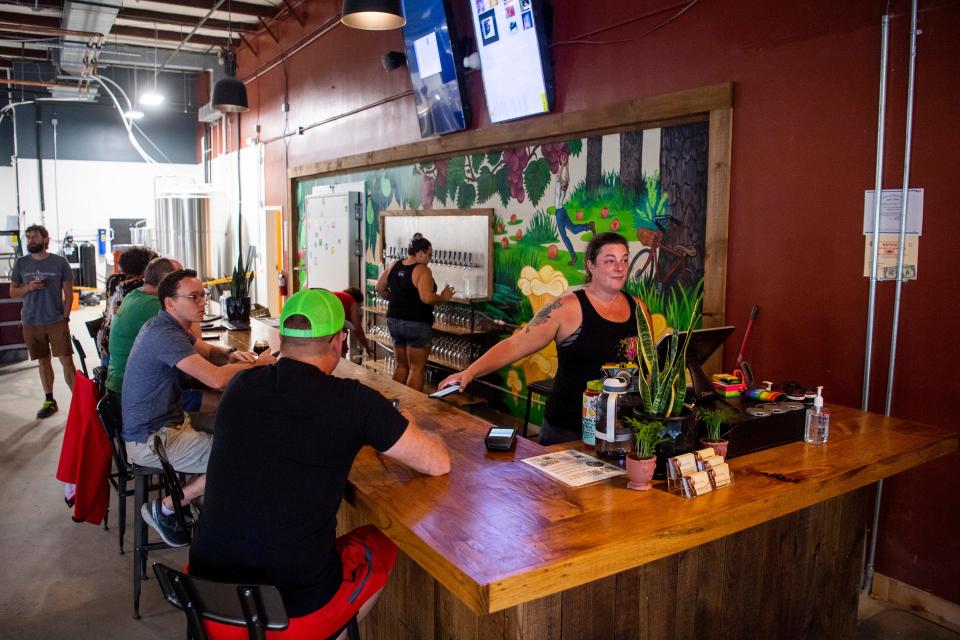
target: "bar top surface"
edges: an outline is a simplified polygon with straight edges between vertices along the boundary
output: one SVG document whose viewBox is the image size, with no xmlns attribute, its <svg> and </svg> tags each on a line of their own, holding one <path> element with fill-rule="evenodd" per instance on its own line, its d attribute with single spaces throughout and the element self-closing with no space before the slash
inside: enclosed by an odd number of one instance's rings
<svg viewBox="0 0 960 640">
<path fill-rule="evenodd" d="M 626 476 L 578 488 L 567 487 L 520 461 L 552 450 L 519 437 L 513 453 L 489 453 L 482 443 L 490 423 L 412 390 L 362 366 L 341 360 L 333 375 L 355 379 L 391 398 L 398 398 L 422 428 L 442 435 L 450 450 L 453 468 L 449 476 L 425 477 L 365 446 L 353 465 L 345 498 L 395 541 L 398 546 L 469 607 L 477 613 L 491 613 L 593 581 L 672 555 L 849 492 L 956 450 L 960 433 L 838 406 L 831 406 L 830 442 L 820 447 L 797 442 L 730 460 L 734 485 L 690 500 L 666 492 L 664 482 L 643 493 L 626 489 Z M 252 335 L 231 333 L 223 342 L 242 347 L 250 340 L 267 336 L 273 348 L 280 347 L 276 331 L 254 321 Z"/>
</svg>

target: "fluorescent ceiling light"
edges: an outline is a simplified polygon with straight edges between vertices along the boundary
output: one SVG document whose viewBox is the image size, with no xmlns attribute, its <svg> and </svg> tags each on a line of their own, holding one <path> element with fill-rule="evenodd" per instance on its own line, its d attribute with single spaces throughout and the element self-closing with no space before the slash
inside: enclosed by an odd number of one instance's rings
<svg viewBox="0 0 960 640">
<path fill-rule="evenodd" d="M 138 120 L 144 117 L 144 113 L 139 110 L 131 108 L 123 114 L 126 119 L 131 120 Z"/>
<path fill-rule="evenodd" d="M 163 103 L 164 99 L 163 95 L 154 90 L 150 90 L 141 95 L 139 99 L 140 104 L 151 106 L 155 106 Z"/>
</svg>

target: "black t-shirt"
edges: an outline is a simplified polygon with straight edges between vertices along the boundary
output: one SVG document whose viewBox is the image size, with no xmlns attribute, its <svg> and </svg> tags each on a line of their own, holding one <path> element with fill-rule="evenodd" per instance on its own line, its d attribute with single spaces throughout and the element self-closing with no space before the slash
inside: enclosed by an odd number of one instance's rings
<svg viewBox="0 0 960 640">
<path fill-rule="evenodd" d="M 342 568 L 334 547 L 336 516 L 352 462 L 364 444 L 383 452 L 393 446 L 404 433 L 408 422 L 382 395 L 356 381 L 328 375 L 311 365 L 284 357 L 274 365 L 254 368 L 237 375 L 225 390 L 218 411 L 201 518 L 190 551 L 190 573 L 218 581 L 272 584 L 278 586 L 290 616 L 299 617 L 319 609 L 333 597 L 342 580 Z"/>
</svg>

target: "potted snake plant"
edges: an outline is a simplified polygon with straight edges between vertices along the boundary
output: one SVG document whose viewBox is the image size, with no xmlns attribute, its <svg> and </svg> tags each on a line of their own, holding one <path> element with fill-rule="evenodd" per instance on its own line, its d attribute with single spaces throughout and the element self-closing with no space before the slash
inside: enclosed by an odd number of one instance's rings
<svg viewBox="0 0 960 640">
<path fill-rule="evenodd" d="M 654 475 L 657 460 L 655 456 L 656 446 L 671 439 L 665 436 L 666 431 L 663 423 L 658 420 L 641 420 L 631 417 L 626 417 L 625 421 L 632 427 L 635 441 L 635 452 L 628 455 L 626 461 L 626 469 L 629 477 L 628 488 L 641 491 L 645 491 L 651 488 L 650 482 Z"/>
<path fill-rule="evenodd" d="M 701 292 L 693 305 L 682 340 L 678 332 L 674 332 L 664 339 L 667 343 L 664 357 L 662 357 L 654 340 L 654 331 L 645 314 L 637 313 L 637 361 L 639 368 L 635 375 L 638 389 L 643 401 L 643 408 L 635 409 L 635 416 L 641 421 L 660 421 L 664 426 L 668 442 L 657 449 L 657 460 L 656 477 L 665 477 L 665 459 L 676 454 L 694 450 L 696 446 L 696 425 L 691 411 L 684 406 L 687 382 L 686 355 L 693 329 L 700 318 L 703 296 Z"/>
<path fill-rule="evenodd" d="M 230 283 L 230 296 L 225 302 L 227 316 L 230 321 L 237 322 L 245 322 L 249 320 L 251 303 L 249 295 L 249 287 L 254 274 L 249 270 L 251 265 L 244 263 L 242 254 L 238 259 L 237 265 L 234 269 Z"/>
</svg>

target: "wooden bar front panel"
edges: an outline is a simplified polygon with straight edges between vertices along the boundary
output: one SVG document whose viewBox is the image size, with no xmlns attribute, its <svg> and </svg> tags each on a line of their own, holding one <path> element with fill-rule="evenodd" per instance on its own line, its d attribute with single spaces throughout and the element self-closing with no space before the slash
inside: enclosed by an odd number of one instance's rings
<svg viewBox="0 0 960 640">
<path fill-rule="evenodd" d="M 401 551 L 396 567 L 376 606 L 361 626 L 362 637 L 374 640 L 534 640 L 607 638 L 628 640 L 756 638 L 851 638 L 855 637 L 858 590 L 865 540 L 864 520 L 869 509 L 869 489 L 864 488 L 637 568 L 490 614 L 475 613 Z M 344 501 L 339 517 L 340 534 L 368 522 L 361 513 Z M 523 540 L 495 540 L 490 543 L 518 549 L 526 544 Z"/>
</svg>

